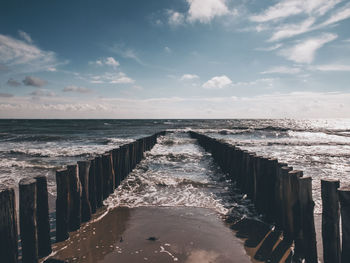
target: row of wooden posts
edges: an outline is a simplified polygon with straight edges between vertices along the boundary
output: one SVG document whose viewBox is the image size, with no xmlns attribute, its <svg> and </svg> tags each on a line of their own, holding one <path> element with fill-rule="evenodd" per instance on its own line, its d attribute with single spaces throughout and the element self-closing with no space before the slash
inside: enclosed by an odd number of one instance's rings
<svg viewBox="0 0 350 263">
<path fill-rule="evenodd" d="M 304 176 L 302 171 L 295 170 L 287 164 L 279 162 L 276 158 L 267 158 L 245 150 L 231 144 L 191 131 L 191 137 L 196 138 L 201 146 L 207 151 L 211 153 L 214 159 L 225 173 L 236 183 L 237 187 L 251 199 L 259 213 L 263 214 L 268 222 L 272 223 L 277 228 L 283 231 L 284 240 L 294 246 L 294 257 L 296 261 L 303 259 L 307 262 L 317 263 L 318 261 L 315 226 L 314 221 L 314 202 L 312 196 L 312 177 Z M 350 187 L 339 188 L 339 180 L 321 180 L 323 209 L 322 216 L 323 257 L 325 263 L 350 263 Z M 342 222 L 342 249 L 340 245 L 339 220 L 341 211 Z"/>
<path fill-rule="evenodd" d="M 82 222 L 88 222 L 91 218 L 92 214 L 96 213 L 97 209 L 103 206 L 103 201 L 119 186 L 121 182 L 143 158 L 143 153 L 152 149 L 156 142 L 158 137 L 166 132 L 160 132 L 121 146 L 89 160 L 81 161 L 73 165 L 68 165 L 66 169 L 56 171 L 57 196 L 56 203 L 56 243 L 69 238 L 69 232 L 79 229 Z M 19 183 L 19 210 L 20 232 L 23 263 L 34 263 L 52 252 L 50 233 L 47 181 L 46 176 L 37 176 L 39 177 L 22 179 Z M 18 263 L 18 238 L 15 193 L 14 189 L 1 186 L 0 191 L 0 262 Z"/>
</svg>

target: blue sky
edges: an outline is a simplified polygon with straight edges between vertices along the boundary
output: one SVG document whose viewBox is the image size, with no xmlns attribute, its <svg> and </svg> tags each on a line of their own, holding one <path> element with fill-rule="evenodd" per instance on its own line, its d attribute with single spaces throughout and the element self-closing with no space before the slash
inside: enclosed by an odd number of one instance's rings
<svg viewBox="0 0 350 263">
<path fill-rule="evenodd" d="M 282 0 L 278 1 L 248 0 L 172 0 L 33 1 L 4 0 L 0 10 L 0 118 L 319 118 L 350 117 L 350 2 L 343 0 Z"/>
</svg>

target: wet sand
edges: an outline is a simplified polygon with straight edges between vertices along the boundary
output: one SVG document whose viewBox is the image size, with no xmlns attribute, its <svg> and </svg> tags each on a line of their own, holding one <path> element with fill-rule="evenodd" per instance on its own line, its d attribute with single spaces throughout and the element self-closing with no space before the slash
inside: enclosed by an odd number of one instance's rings
<svg viewBox="0 0 350 263">
<path fill-rule="evenodd" d="M 70 239 L 54 245 L 56 254 L 52 258 L 64 260 L 68 262 L 161 262 L 199 262 L 203 263 L 210 262 L 252 262 L 243 245 L 244 240 L 236 238 L 233 231 L 219 218 L 218 214 L 208 209 L 180 207 L 141 207 L 139 208 L 118 208 L 111 211 L 104 217 L 98 221 L 84 225 L 80 230 L 72 233 Z"/>
</svg>

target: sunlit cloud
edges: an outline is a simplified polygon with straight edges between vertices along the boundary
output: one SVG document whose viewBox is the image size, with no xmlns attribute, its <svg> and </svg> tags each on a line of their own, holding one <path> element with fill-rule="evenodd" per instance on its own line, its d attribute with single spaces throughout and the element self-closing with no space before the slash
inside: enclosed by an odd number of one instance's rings
<svg viewBox="0 0 350 263">
<path fill-rule="evenodd" d="M 309 64 L 313 62 L 315 55 L 318 49 L 322 48 L 324 45 L 336 39 L 337 38 L 336 34 L 329 33 L 325 33 L 317 37 L 311 38 L 309 38 L 293 46 L 284 49 L 279 52 L 279 54 L 289 60 L 299 63 L 309 63 Z"/>
</svg>

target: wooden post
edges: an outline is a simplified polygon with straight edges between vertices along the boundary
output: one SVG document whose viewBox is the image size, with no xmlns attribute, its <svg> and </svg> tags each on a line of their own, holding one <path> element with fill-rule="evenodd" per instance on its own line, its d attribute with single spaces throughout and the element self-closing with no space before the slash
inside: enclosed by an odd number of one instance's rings
<svg viewBox="0 0 350 263">
<path fill-rule="evenodd" d="M 350 262 L 350 188 L 349 186 L 347 187 L 342 187 L 338 190 L 340 203 L 341 211 L 342 233 L 342 244 L 341 263 Z"/>
<path fill-rule="evenodd" d="M 340 249 L 340 232 L 339 223 L 340 213 L 339 204 L 338 189 L 340 185 L 339 180 L 326 180 L 322 179 L 321 182 L 322 209 L 322 229 L 323 251 L 323 255 L 324 263 L 340 263 L 341 256 Z"/>
<path fill-rule="evenodd" d="M 317 248 L 315 227 L 314 220 L 314 203 L 312 197 L 312 181 L 311 177 L 303 177 L 299 179 L 299 199 L 301 216 L 302 230 L 302 239 L 304 250 L 305 255 L 305 259 L 307 263 L 318 263 L 317 254 Z"/>
<path fill-rule="evenodd" d="M 68 228 L 69 212 L 69 182 L 68 177 L 67 170 L 57 170 L 56 173 L 56 185 L 57 189 L 56 210 L 56 242 L 60 242 L 69 238 Z"/>
<path fill-rule="evenodd" d="M 266 186 L 267 192 L 266 190 L 267 197 L 267 201 L 266 212 L 266 216 L 267 220 L 271 222 L 275 222 L 275 210 L 274 212 L 275 196 L 274 192 L 275 190 L 276 180 L 277 174 L 276 176 L 277 165 L 278 161 L 277 158 L 270 158 L 268 159 L 267 160 Z"/>
<path fill-rule="evenodd" d="M 293 258 L 297 261 L 304 257 L 305 252 L 305 248 L 303 243 L 302 228 L 302 220 L 300 211 L 299 190 L 299 180 L 303 175 L 303 171 L 293 170 L 288 173 L 289 178 L 288 179 L 290 189 L 289 194 L 287 201 L 287 225 L 288 233 L 290 233 L 295 243 L 295 246 Z"/>
<path fill-rule="evenodd" d="M 37 226 L 37 221 L 36 214 L 37 210 L 36 203 L 37 189 L 36 184 L 36 180 L 32 178 L 25 178 L 20 180 L 19 185 L 19 189 L 20 223 L 20 230 L 22 249 L 22 263 L 33 263 L 38 262 L 38 249 Z"/>
<path fill-rule="evenodd" d="M 97 208 L 99 208 L 103 206 L 103 173 L 102 158 L 101 156 L 97 156 L 96 158 L 95 156 L 95 166 L 96 192 L 96 204 Z"/>
<path fill-rule="evenodd" d="M 282 180 L 281 172 L 281 168 L 285 166 L 289 166 L 285 163 L 280 163 L 278 162 L 276 166 L 276 172 L 275 193 L 275 221 L 277 225 L 281 227 L 283 214 L 282 215 L 283 203 Z"/>
<path fill-rule="evenodd" d="M 282 195 L 282 208 L 281 206 L 282 211 L 281 212 L 282 216 L 282 220 L 281 225 L 283 230 L 287 230 L 287 223 L 288 221 L 287 216 L 288 198 L 290 189 L 289 186 L 289 177 L 288 173 L 292 170 L 292 167 L 288 167 L 281 167 L 281 171 Z M 288 234 L 286 235 L 290 234 L 290 233 L 285 232 Z M 289 235 L 288 238 L 291 238 Z"/>
<path fill-rule="evenodd" d="M 90 220 L 91 218 L 91 208 L 89 200 L 89 179 L 90 161 L 78 161 L 79 179 L 81 183 L 81 189 L 82 187 L 81 196 L 81 220 L 82 222 L 86 222 Z"/>
<path fill-rule="evenodd" d="M 90 160 L 89 176 L 88 193 L 89 201 L 91 209 L 91 212 L 92 214 L 96 213 L 97 204 L 96 201 L 96 185 L 95 166 L 95 159 L 94 159 Z"/>
<path fill-rule="evenodd" d="M 102 156 L 103 170 L 104 183 L 103 186 L 103 199 L 105 199 L 112 193 L 113 193 L 115 186 L 115 178 L 112 166 L 113 166 L 113 163 L 111 153 L 107 153 Z"/>
<path fill-rule="evenodd" d="M 74 231 L 79 229 L 80 228 L 81 220 L 81 186 L 78 173 L 78 166 L 76 165 L 69 165 L 68 164 L 67 169 L 69 184 L 69 222 L 68 220 L 69 226 L 69 231 Z"/>
<path fill-rule="evenodd" d="M 18 263 L 18 241 L 17 222 L 15 195 L 13 188 L 7 188 L 4 186 L 0 186 L 0 248 L 0 257 L 1 261 L 11 263 Z"/>
<path fill-rule="evenodd" d="M 36 199 L 37 203 L 37 225 L 38 247 L 38 254 L 39 258 L 49 255 L 52 251 L 51 245 L 50 230 L 49 214 L 48 197 L 47 184 L 47 180 L 46 176 L 35 176 L 36 181 L 37 193 Z"/>
<path fill-rule="evenodd" d="M 116 188 L 120 185 L 121 181 L 121 164 L 120 149 L 118 148 L 116 149 L 113 150 L 113 151 L 115 154 L 115 180 Z"/>
</svg>

